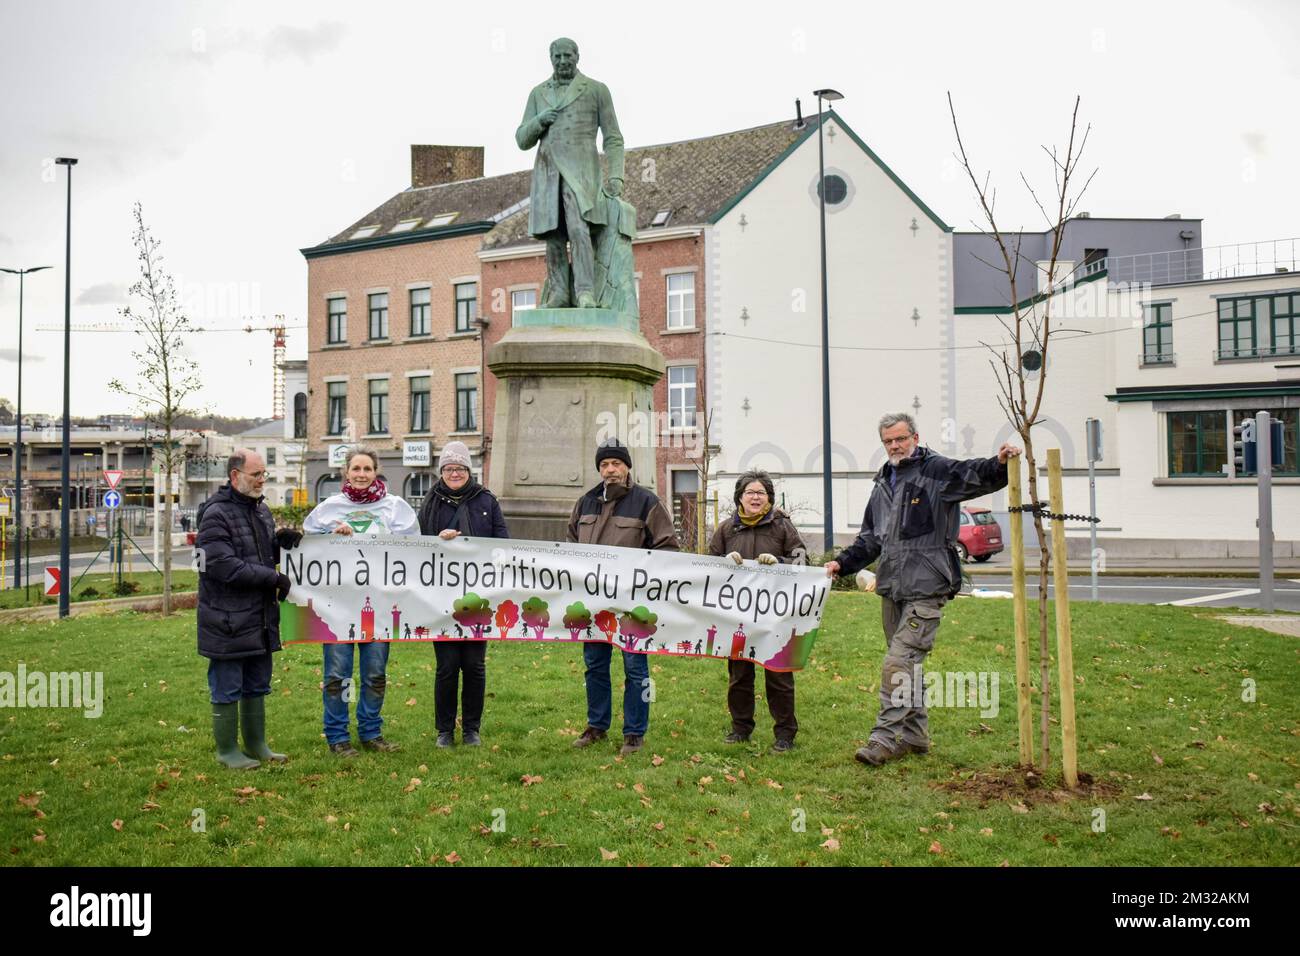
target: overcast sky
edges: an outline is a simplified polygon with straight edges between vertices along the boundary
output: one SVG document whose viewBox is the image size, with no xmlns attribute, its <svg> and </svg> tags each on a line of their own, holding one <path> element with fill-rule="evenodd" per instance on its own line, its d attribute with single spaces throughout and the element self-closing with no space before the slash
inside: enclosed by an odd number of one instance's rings
<svg viewBox="0 0 1300 956">
<path fill-rule="evenodd" d="M 92 2 L 0 0 L 0 267 L 56 266 L 26 281 L 24 411 L 61 409 L 61 335 L 37 329 L 63 323 L 65 179 L 53 156 L 77 156 L 73 179 L 73 323 L 112 323 L 134 276 L 131 207 L 138 199 L 197 322 L 224 325 L 283 313 L 291 326 L 305 322 L 307 266 L 298 250 L 327 238 L 409 184 L 410 143 L 484 145 L 489 176 L 529 166 L 512 139 L 530 87 L 548 76 L 547 43 L 560 34 L 579 41 L 582 71 L 610 85 L 628 147 L 742 129 L 792 116 L 796 96 L 815 112 L 811 90 L 828 85 L 845 93 L 839 112 L 908 185 L 947 222 L 962 230 L 976 212 L 970 186 L 957 175 L 945 91 L 953 91 L 969 151 L 1001 184 L 1002 223 L 1040 229 L 1041 219 L 1017 181 L 1018 169 L 1050 184 L 1039 144 L 1064 141 L 1074 94 L 1093 128 L 1084 165 L 1100 169 L 1082 206 L 1096 216 L 1202 217 L 1206 246 L 1300 235 L 1300 123 L 1300 5 L 1290 2 L 1020 4 L 706 3 L 490 3 L 471 5 L 387 2 Z M 270 335 L 239 332 L 194 337 L 206 388 L 195 404 L 224 415 L 271 413 Z M 109 378 L 133 375 L 131 334 L 74 333 L 72 409 L 77 416 L 133 410 L 129 400 L 105 393 Z M 16 395 L 17 279 L 0 281 L 0 397 Z M 305 328 L 289 330 L 289 357 L 305 357 Z"/>
</svg>

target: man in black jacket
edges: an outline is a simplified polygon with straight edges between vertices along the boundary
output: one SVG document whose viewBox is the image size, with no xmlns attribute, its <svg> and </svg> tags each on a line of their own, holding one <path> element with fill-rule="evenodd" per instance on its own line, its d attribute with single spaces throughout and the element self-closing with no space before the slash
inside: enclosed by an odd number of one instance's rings
<svg viewBox="0 0 1300 956">
<path fill-rule="evenodd" d="M 961 501 L 995 492 L 1007 485 L 1007 459 L 1021 454 L 1020 448 L 1005 442 L 993 458 L 955 461 L 920 446 L 914 419 L 905 413 L 884 415 L 878 429 L 889 459 L 876 476 L 861 531 L 853 543 L 825 566 L 828 576 L 853 575 L 880 558 L 874 588 L 882 598 L 882 619 L 887 646 L 880 687 L 880 712 L 867 745 L 854 754 L 859 761 L 875 766 L 913 753 L 926 754 L 930 746 L 922 665 L 934 643 L 944 604 L 960 591 L 961 575 L 955 545 L 959 530 Z"/>
<path fill-rule="evenodd" d="M 291 580 L 276 571 L 281 549 L 297 546 L 302 534 L 290 529 L 275 530 L 273 520 L 261 493 L 267 475 L 263 457 L 248 449 L 236 449 L 227 462 L 228 483 L 207 500 L 198 513 L 196 551 L 199 571 L 198 652 L 209 660 L 208 674 L 218 759 L 231 769 L 253 769 L 263 760 L 284 761 L 287 756 L 271 751 L 265 740 L 265 698 L 271 690 L 272 653 L 280 650 L 278 601 L 286 599 Z M 237 742 L 241 722 L 244 744 L 242 752 Z"/>
</svg>

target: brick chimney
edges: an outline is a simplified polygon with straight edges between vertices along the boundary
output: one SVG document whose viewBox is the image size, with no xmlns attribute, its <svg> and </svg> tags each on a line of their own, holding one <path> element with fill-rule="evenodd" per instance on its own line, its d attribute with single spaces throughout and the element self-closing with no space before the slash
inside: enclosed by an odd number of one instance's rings
<svg viewBox="0 0 1300 956">
<path fill-rule="evenodd" d="M 413 145 L 411 147 L 411 186 L 415 188 L 439 185 L 483 177 L 484 147 L 425 145 Z"/>
</svg>

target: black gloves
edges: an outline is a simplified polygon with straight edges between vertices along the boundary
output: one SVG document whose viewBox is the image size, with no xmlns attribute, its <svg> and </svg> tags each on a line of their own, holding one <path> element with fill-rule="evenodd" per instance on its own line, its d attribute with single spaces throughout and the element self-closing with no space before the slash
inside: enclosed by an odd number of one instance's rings
<svg viewBox="0 0 1300 956">
<path fill-rule="evenodd" d="M 303 537 L 303 532 L 290 528 L 281 528 L 276 531 L 274 537 L 275 544 L 282 550 L 288 550 L 297 547 Z"/>
<path fill-rule="evenodd" d="M 291 581 L 289 577 L 282 573 L 278 573 L 276 591 L 278 601 L 285 601 L 288 595 L 291 587 Z"/>
</svg>

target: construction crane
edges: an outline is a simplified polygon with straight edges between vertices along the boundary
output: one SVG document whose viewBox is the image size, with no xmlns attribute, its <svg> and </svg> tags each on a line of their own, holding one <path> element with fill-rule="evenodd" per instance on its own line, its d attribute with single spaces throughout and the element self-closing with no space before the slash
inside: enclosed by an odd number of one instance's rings
<svg viewBox="0 0 1300 956">
<path fill-rule="evenodd" d="M 252 333 L 262 331 L 272 333 L 273 397 L 272 401 L 273 419 L 283 420 L 286 413 L 284 395 L 284 364 L 287 341 L 287 329 L 305 329 L 307 325 L 287 325 L 283 314 L 276 314 L 272 323 L 256 325 L 251 321 L 241 326 L 226 327 L 194 325 L 188 331 L 200 333 L 231 332 Z M 132 324 L 121 322 L 96 322 L 92 323 L 75 323 L 71 325 L 71 331 L 88 332 L 137 332 Z M 63 325 L 38 326 L 37 331 L 63 331 Z M 260 321 L 266 322 L 264 315 Z"/>
</svg>

